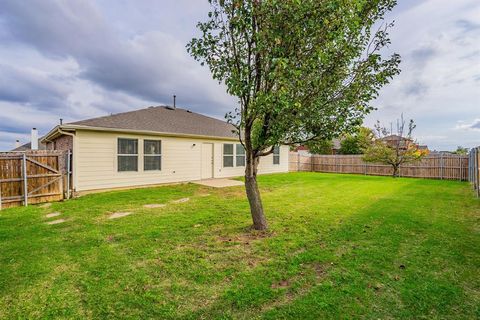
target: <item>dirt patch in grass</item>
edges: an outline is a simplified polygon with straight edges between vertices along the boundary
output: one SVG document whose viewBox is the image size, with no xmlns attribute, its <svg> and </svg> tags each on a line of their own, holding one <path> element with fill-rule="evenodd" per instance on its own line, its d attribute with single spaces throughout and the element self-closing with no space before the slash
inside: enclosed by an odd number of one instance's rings
<svg viewBox="0 0 480 320">
<path fill-rule="evenodd" d="M 217 241 L 225 243 L 236 243 L 248 245 L 252 242 L 255 241 L 267 238 L 269 238 L 275 235 L 273 232 L 267 232 L 269 231 L 265 232 L 247 232 L 240 234 L 229 236 L 221 236 L 217 237 Z"/>
</svg>

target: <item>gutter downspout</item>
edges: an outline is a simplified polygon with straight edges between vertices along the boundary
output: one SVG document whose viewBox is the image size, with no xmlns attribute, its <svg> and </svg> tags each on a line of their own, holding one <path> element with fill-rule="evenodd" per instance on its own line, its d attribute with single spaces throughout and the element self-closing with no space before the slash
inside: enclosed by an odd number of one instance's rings
<svg viewBox="0 0 480 320">
<path fill-rule="evenodd" d="M 75 193 L 76 188 L 75 177 L 76 177 L 76 173 L 70 157 L 71 154 L 73 159 L 73 156 L 74 158 L 73 151 L 75 143 L 75 139 L 76 135 L 74 133 L 63 131 L 59 126 L 58 131 L 58 132 L 63 135 L 71 136 L 72 138 L 72 150 L 69 150 L 68 154 L 67 155 L 69 158 L 67 162 L 68 166 L 67 171 L 67 185 L 68 191 L 67 189 L 68 198 L 70 198 L 70 172 L 72 176 L 72 188 Z M 75 163 L 74 160 L 73 163 Z"/>
</svg>

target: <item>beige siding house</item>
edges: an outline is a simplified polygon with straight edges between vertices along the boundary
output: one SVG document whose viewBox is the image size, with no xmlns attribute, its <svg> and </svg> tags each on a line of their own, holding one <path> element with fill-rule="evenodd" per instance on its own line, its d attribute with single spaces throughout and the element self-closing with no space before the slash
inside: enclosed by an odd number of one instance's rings
<svg viewBox="0 0 480 320">
<path fill-rule="evenodd" d="M 57 126 L 42 139 L 49 149 L 71 148 L 73 155 L 73 189 L 78 192 L 192 181 L 206 179 L 242 176 L 244 172 L 245 158 L 243 148 L 232 131 L 233 127 L 226 122 L 182 109 L 160 106 Z M 289 147 L 280 145 L 273 154 L 260 159 L 259 174 L 288 172 L 288 161 Z"/>
</svg>

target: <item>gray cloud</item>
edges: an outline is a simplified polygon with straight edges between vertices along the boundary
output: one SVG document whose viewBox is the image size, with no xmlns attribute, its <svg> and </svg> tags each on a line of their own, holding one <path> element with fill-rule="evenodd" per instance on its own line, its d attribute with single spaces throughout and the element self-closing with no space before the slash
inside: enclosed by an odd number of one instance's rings
<svg viewBox="0 0 480 320">
<path fill-rule="evenodd" d="M 38 127 L 43 134 L 57 123 L 59 117 L 72 121 L 164 103 L 170 103 L 172 94 L 178 94 L 178 104 L 194 110 L 221 118 L 235 103 L 211 77 L 207 68 L 202 68 L 186 53 L 185 43 L 198 32 L 193 28 L 198 20 L 203 20 L 208 9 L 208 2 L 196 0 L 105 0 L 101 1 L 85 0 L 32 0 L 26 1 L 2 0 L 0 8 L 0 150 L 11 148 L 16 137 L 26 138 L 32 126 Z M 474 13 L 480 8 L 477 0 L 446 1 L 439 6 L 438 0 L 403 0 L 386 19 L 398 22 L 392 32 L 392 50 L 402 55 L 402 73 L 382 93 L 375 105 L 380 107 L 370 118 L 388 123 L 402 112 L 418 121 L 418 134 L 426 138 L 424 142 L 443 149 L 461 144 L 478 145 L 478 123 L 458 122 L 464 125 L 470 125 L 470 129 L 454 130 L 455 123 L 462 119 L 478 119 L 478 90 L 479 72 L 474 67 L 478 60 L 478 40 L 480 27 Z M 447 135 L 449 140 L 438 138 Z"/>
<path fill-rule="evenodd" d="M 50 76 L 44 74 L 36 73 L 30 70 L 21 69 L 5 65 L 0 65 L 0 101 L 12 102 L 16 103 L 27 104 L 39 109 L 57 109 L 65 106 L 65 101 L 68 97 L 69 91 L 58 79 L 54 79 Z"/>
<path fill-rule="evenodd" d="M 476 119 L 471 122 L 472 123 L 462 121 L 457 124 L 455 128 L 455 129 L 464 130 L 472 130 L 476 131 L 480 130 L 480 119 Z"/>
<path fill-rule="evenodd" d="M 473 123 L 472 123 L 470 127 L 473 129 L 479 129 L 480 131 L 480 119 L 478 119 Z"/>
<path fill-rule="evenodd" d="M 456 26 L 460 28 L 462 31 L 467 32 L 473 32 L 480 31 L 480 24 L 478 23 L 476 23 L 466 19 L 460 19 L 456 21 L 455 22 Z"/>
<path fill-rule="evenodd" d="M 428 89 L 429 89 L 428 85 L 425 84 L 418 81 L 408 84 L 404 89 L 404 93 L 409 96 L 421 96 L 427 93 Z"/>
<path fill-rule="evenodd" d="M 434 48 L 430 47 L 425 47 L 423 48 L 415 49 L 410 53 L 411 58 L 415 63 L 420 64 L 424 64 L 426 63 L 436 55 L 436 51 Z"/>
<path fill-rule="evenodd" d="M 187 55 L 184 43 L 169 35 L 158 31 L 149 32 L 123 40 L 107 23 L 96 7 L 88 1 L 55 2 L 42 0 L 25 2 L 7 0 L 2 4 L 4 24 L 9 33 L 7 41 L 20 42 L 33 47 L 43 54 L 55 58 L 63 58 L 72 57 L 79 63 L 81 70 L 80 76 L 108 90 L 125 92 L 145 100 L 161 103 L 170 102 L 172 94 L 177 94 L 180 102 L 195 109 L 203 108 L 206 113 L 218 113 L 218 109 L 230 109 L 232 102 L 215 82 L 211 80 L 207 69 L 201 67 Z"/>
</svg>

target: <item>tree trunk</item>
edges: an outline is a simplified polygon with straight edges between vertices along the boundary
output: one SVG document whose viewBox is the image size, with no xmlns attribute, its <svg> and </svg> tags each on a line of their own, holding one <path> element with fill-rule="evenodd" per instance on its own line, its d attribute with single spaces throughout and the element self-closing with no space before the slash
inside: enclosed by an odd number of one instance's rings
<svg viewBox="0 0 480 320">
<path fill-rule="evenodd" d="M 397 178 L 399 173 L 398 174 L 399 169 L 397 165 L 396 167 L 394 164 L 393 169 L 393 177 L 396 178 Z"/>
<path fill-rule="evenodd" d="M 245 184 L 246 192 L 250 207 L 251 214 L 253 221 L 253 228 L 256 230 L 265 230 L 268 228 L 266 218 L 264 212 L 261 198 L 260 193 L 257 182 L 257 170 L 259 161 L 258 157 L 247 156 L 246 166 L 245 173 Z"/>
</svg>

